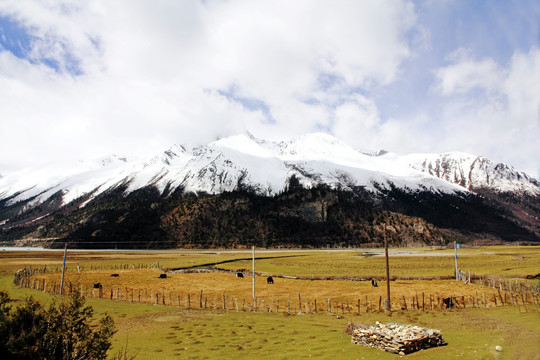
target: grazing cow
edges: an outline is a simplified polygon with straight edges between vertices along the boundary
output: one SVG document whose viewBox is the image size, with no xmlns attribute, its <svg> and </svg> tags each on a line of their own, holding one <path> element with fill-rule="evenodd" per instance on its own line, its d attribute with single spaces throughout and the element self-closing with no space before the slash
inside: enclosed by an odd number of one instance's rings
<svg viewBox="0 0 540 360">
<path fill-rule="evenodd" d="M 102 288 L 102 285 L 99 283 L 94 283 L 93 286 L 94 289 L 98 289 Z"/>
<path fill-rule="evenodd" d="M 109 275 L 112 277 L 119 277 L 119 274 L 116 273 L 114 274 Z"/>
<path fill-rule="evenodd" d="M 447 310 L 448 309 L 453 309 L 454 305 L 454 301 L 452 297 L 447 297 L 449 298 L 443 298 L 443 302 Z"/>
<path fill-rule="evenodd" d="M 164 279 L 167 278 L 167 274 L 160 274 L 159 277 L 160 279 Z"/>
<path fill-rule="evenodd" d="M 374 287 L 378 287 L 377 281 L 374 279 L 371 280 L 371 285 Z"/>
<path fill-rule="evenodd" d="M 268 276 L 267 279 L 267 284 L 273 284 L 274 282 L 273 278 L 271 277 L 273 276 Z"/>
<path fill-rule="evenodd" d="M 243 278 L 244 277 L 243 274 L 244 273 L 238 272 L 236 274 L 237 279 L 238 278 Z"/>
</svg>

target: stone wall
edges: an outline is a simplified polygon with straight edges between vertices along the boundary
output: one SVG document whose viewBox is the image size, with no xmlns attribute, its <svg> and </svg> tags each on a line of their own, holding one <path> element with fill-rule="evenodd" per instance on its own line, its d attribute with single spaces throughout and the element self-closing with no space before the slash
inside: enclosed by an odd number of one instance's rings
<svg viewBox="0 0 540 360">
<path fill-rule="evenodd" d="M 364 346 L 376 348 L 393 353 L 403 355 L 423 349 L 446 345 L 439 330 L 425 328 L 409 325 L 404 325 L 391 323 L 387 324 L 382 324 L 377 321 L 375 325 L 364 325 L 350 324 L 349 327 L 352 337 L 352 343 Z"/>
</svg>

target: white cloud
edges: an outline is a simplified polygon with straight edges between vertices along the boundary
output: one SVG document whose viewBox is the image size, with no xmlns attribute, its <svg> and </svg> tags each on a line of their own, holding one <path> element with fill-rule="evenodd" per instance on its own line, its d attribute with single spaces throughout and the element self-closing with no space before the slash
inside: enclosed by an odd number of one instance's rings
<svg viewBox="0 0 540 360">
<path fill-rule="evenodd" d="M 416 118 L 383 118 L 373 93 L 384 90 L 403 77 L 403 65 L 415 61 L 422 65 L 422 55 L 432 51 L 432 29 L 419 22 L 411 2 L 396 0 L 372 1 L 264 1 L 239 0 L 179 1 L 91 0 L 87 1 L 61 0 L 51 2 L 6 0 L 0 3 L 0 15 L 16 21 L 30 36 L 31 50 L 23 60 L 0 48 L 0 173 L 5 174 L 22 166 L 44 163 L 55 157 L 87 158 L 113 152 L 145 154 L 160 151 L 178 142 L 202 143 L 248 130 L 256 136 L 271 139 L 284 139 L 314 131 L 328 131 L 357 148 L 368 150 L 386 149 L 398 152 L 463 150 L 505 161 L 538 176 L 539 100 L 540 50 L 533 48 L 527 53 L 517 51 L 507 65 L 490 57 L 475 58 L 474 52 L 460 47 L 447 57 L 448 65 L 433 70 L 435 81 L 429 94 L 436 110 L 422 108 L 424 99 L 416 98 Z M 261 106 L 249 106 L 247 98 Z"/>
<path fill-rule="evenodd" d="M 456 51 L 447 58 L 455 63 L 446 67 L 438 69 L 435 73 L 437 80 L 437 85 L 436 90 L 441 92 L 444 96 L 457 93 L 463 94 L 476 88 L 488 91 L 499 91 L 505 75 L 504 72 L 494 60 L 490 58 L 479 60 L 474 59 L 466 49 L 461 48 Z"/>
<path fill-rule="evenodd" d="M 445 127 L 442 145 L 494 158 L 492 160 L 507 162 L 536 177 L 540 175 L 540 167 L 538 162 L 540 130 L 540 60 L 540 49 L 533 46 L 528 53 L 516 52 L 508 65 L 504 67 L 496 63 L 493 59 L 473 60 L 467 57 L 457 58 L 455 63 L 437 70 L 437 82 L 435 86 L 447 99 L 442 108 L 441 119 Z M 486 90 L 482 93 L 476 93 L 476 89 Z"/>
<path fill-rule="evenodd" d="M 332 129 L 335 135 L 351 145 L 363 150 L 372 149 L 377 149 L 378 146 L 381 146 L 379 137 L 381 129 L 381 120 L 379 116 L 377 108 L 374 102 L 362 96 L 358 95 L 349 101 L 335 108 L 334 123 Z"/>
<path fill-rule="evenodd" d="M 402 64 L 411 54 L 406 35 L 416 24 L 413 5 L 404 1 L 246 1 L 115 1 L 93 0 L 83 2 L 68 0 L 50 2 L 6 0 L 0 3 L 0 14 L 17 22 L 30 35 L 31 47 L 26 59 L 18 59 L 0 48 L 0 115 L 2 123 L 0 138 L 0 154 L 19 154 L 0 158 L 2 170 L 43 162 L 52 157 L 86 157 L 108 152 L 140 152 L 157 151 L 177 142 L 207 142 L 217 137 L 250 130 L 257 136 L 283 138 L 321 129 L 330 129 L 336 116 L 338 134 L 343 121 L 353 127 L 362 125 L 346 114 L 348 106 L 363 116 L 362 104 L 350 99 L 350 92 L 390 84 L 396 77 Z M 272 122 L 259 110 L 249 108 L 218 92 L 235 87 L 239 97 L 251 98 L 264 103 L 272 117 Z M 371 104 L 366 111 L 368 115 L 377 107 Z"/>
</svg>

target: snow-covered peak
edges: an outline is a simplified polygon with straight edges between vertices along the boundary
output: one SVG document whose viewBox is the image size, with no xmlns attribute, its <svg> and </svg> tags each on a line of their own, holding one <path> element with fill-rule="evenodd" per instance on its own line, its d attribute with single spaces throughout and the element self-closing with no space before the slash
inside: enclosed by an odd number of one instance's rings
<svg viewBox="0 0 540 360">
<path fill-rule="evenodd" d="M 285 160 L 316 160 L 335 159 L 356 157 L 359 153 L 348 145 L 328 134 L 320 133 L 312 133 L 296 138 L 288 142 L 282 142 L 279 147 L 281 157 Z"/>
<path fill-rule="evenodd" d="M 421 171 L 461 186 L 470 190 L 485 188 L 506 192 L 525 192 L 538 195 L 540 193 L 538 181 L 523 172 L 518 171 L 509 165 L 501 163 L 497 164 L 487 158 L 466 153 L 456 151 L 438 154 L 414 154 L 403 156 L 403 160 L 408 163 L 411 168 Z"/>
<path fill-rule="evenodd" d="M 213 148 L 220 149 L 232 150 L 241 153 L 248 154 L 252 156 L 264 158 L 268 158 L 275 157 L 276 154 L 255 140 L 254 138 L 247 135 L 237 135 L 234 136 L 223 138 L 212 143 L 208 146 Z"/>
<path fill-rule="evenodd" d="M 257 139 L 248 134 L 222 138 L 207 145 L 195 148 L 185 145 L 175 145 L 160 153 L 146 158 L 128 158 L 112 156 L 72 164 L 52 165 L 23 171 L 0 178 L 0 199 L 9 199 L 7 205 L 30 200 L 29 206 L 39 204 L 55 194 L 61 194 L 64 205 L 78 198 L 89 200 L 110 189 L 121 188 L 127 193 L 152 185 L 162 192 L 181 188 L 189 192 L 218 193 L 248 188 L 262 195 L 273 195 L 284 190 L 292 176 L 298 178 L 303 186 L 310 187 L 323 183 L 344 189 L 360 186 L 375 192 L 382 188 L 398 187 L 410 191 L 427 191 L 449 193 L 459 193 L 482 188 L 539 194 L 537 180 L 504 164 L 496 164 L 487 159 L 466 153 L 454 152 L 439 154 L 413 154 L 401 156 L 390 152 L 367 154 L 358 151 L 332 136 L 327 134 L 315 133 L 284 142 L 271 142 Z"/>
</svg>

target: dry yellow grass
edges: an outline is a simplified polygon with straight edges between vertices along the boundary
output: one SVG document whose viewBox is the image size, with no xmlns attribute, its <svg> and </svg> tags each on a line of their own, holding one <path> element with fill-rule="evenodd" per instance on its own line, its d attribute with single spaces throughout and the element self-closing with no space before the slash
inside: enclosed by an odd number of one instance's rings
<svg viewBox="0 0 540 360">
<path fill-rule="evenodd" d="M 154 303 L 156 293 L 160 302 L 178 304 L 179 299 L 184 307 L 186 296 L 190 296 L 191 304 L 199 305 L 201 290 L 207 307 L 213 307 L 215 302 L 221 307 L 224 294 L 231 307 L 235 298 L 241 304 L 252 304 L 252 282 L 250 277 L 238 278 L 232 273 L 173 273 L 166 279 L 157 279 L 161 271 L 144 267 L 159 262 L 162 267 L 174 268 L 221 262 L 234 259 L 248 259 L 252 256 L 250 251 L 175 251 L 126 252 L 102 251 L 69 251 L 66 283 L 81 288 L 90 297 L 98 297 L 98 291 L 92 289 L 92 285 L 99 282 L 103 285 L 103 296 L 130 300 Z M 386 298 L 386 282 L 379 280 L 379 287 L 375 288 L 368 281 L 328 280 L 316 280 L 328 277 L 384 277 L 384 258 L 379 256 L 365 256 L 365 252 L 356 250 L 344 251 L 258 251 L 256 264 L 258 275 L 274 275 L 275 284 L 267 284 L 264 276 L 256 277 L 256 296 L 260 301 L 265 300 L 266 304 L 280 300 L 282 310 L 289 299 L 294 306 L 299 304 L 298 293 L 303 302 L 317 300 L 320 307 L 324 308 L 328 298 L 333 304 L 348 303 L 354 307 L 359 299 L 378 308 L 379 300 Z M 462 268 L 476 269 L 483 274 L 529 274 L 540 268 L 540 247 L 495 247 L 489 248 L 460 250 L 460 264 Z M 449 280 L 391 280 L 391 297 L 394 308 L 401 308 L 404 296 L 408 305 L 418 297 L 418 302 L 426 304 L 437 297 L 464 296 L 469 305 L 483 299 L 494 301 L 494 296 L 501 300 L 497 291 L 486 287 Z M 453 276 L 453 250 L 413 249 L 395 249 L 390 261 L 391 276 L 412 277 L 422 277 Z M 11 271 L 26 266 L 42 267 L 47 264 L 49 271 L 61 268 L 63 251 L 5 251 L 0 253 L 0 270 Z M 60 283 L 60 272 L 48 272 L 35 277 L 49 286 Z M 251 268 L 251 262 L 247 260 L 217 265 L 232 271 Z M 315 280 L 300 280 L 284 278 L 277 276 L 298 276 Z M 119 278 L 111 277 L 111 273 L 119 273 Z M 75 270 L 78 265 L 82 271 Z"/>
<path fill-rule="evenodd" d="M 169 274 L 166 279 L 157 279 L 161 271 L 149 269 L 139 270 L 118 270 L 119 277 L 111 277 L 111 271 L 92 271 L 70 272 L 66 274 L 65 282 L 83 290 L 89 297 L 97 297 L 100 292 L 91 286 L 99 282 L 103 287 L 103 297 L 116 299 L 118 290 L 120 300 L 139 302 L 139 294 L 141 302 L 155 303 L 155 294 L 158 294 L 158 302 L 162 304 L 164 295 L 166 304 L 177 305 L 180 297 L 181 305 L 185 306 L 185 297 L 189 294 L 192 307 L 200 307 L 201 290 L 203 300 L 207 307 L 214 307 L 214 300 L 221 308 L 224 294 L 229 300 L 229 307 L 233 307 L 236 298 L 241 307 L 245 300 L 247 306 L 252 303 L 252 278 L 238 278 L 233 274 L 217 272 L 207 273 L 183 273 Z M 274 278 L 275 284 L 267 284 L 265 277 L 256 277 L 256 295 L 259 301 L 265 300 L 266 306 L 280 299 L 281 309 L 285 310 L 285 305 L 290 299 L 293 307 L 298 305 L 300 296 L 303 307 L 308 300 L 311 307 L 316 298 L 320 309 L 324 309 L 329 298 L 333 304 L 349 304 L 354 310 L 360 298 L 363 309 L 367 300 L 373 307 L 378 308 L 379 298 L 386 298 L 386 282 L 380 281 L 378 287 L 373 287 L 369 281 L 328 280 L 301 280 L 282 278 Z M 482 286 L 449 280 L 427 281 L 412 281 L 399 280 L 391 282 L 391 297 L 394 308 L 401 308 L 405 296 L 408 305 L 418 297 L 419 304 L 429 304 L 431 295 L 434 302 L 440 297 L 465 296 L 470 307 L 472 303 L 472 298 L 481 299 L 483 293 L 486 300 L 497 294 L 495 290 Z M 49 287 L 53 282 L 60 283 L 60 273 L 37 274 L 36 279 L 45 280 Z"/>
</svg>

